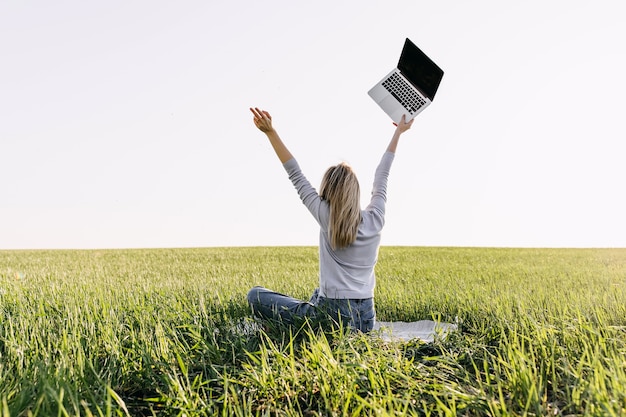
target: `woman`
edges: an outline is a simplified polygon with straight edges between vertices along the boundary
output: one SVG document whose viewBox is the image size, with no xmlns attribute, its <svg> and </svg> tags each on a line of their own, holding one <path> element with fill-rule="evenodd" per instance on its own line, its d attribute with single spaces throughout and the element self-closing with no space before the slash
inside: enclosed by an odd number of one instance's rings
<svg viewBox="0 0 626 417">
<path fill-rule="evenodd" d="M 249 291 L 247 298 L 254 314 L 262 319 L 275 319 L 291 325 L 296 319 L 330 317 L 335 323 L 342 323 L 354 330 L 368 332 L 372 330 L 375 320 L 374 294 L 375 280 L 374 268 L 376 264 L 380 242 L 380 233 L 384 225 L 387 179 L 396 150 L 400 135 L 411 127 L 413 120 L 406 123 L 404 117 L 397 126 L 389 144 L 376 170 L 371 200 L 365 210 L 360 210 L 360 196 L 358 180 L 352 170 L 345 162 L 329 168 L 323 177 L 319 195 L 302 173 L 296 161 L 272 125 L 272 119 L 269 112 L 251 107 L 256 127 L 265 134 L 288 174 L 301 199 L 320 226 L 319 245 L 319 286 L 309 301 L 303 301 L 260 287 L 254 287 Z"/>
</svg>

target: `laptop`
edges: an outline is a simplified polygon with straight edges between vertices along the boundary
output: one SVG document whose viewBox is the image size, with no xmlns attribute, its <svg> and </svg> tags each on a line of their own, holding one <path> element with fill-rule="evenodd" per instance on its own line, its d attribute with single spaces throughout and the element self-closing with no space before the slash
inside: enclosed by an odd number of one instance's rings
<svg viewBox="0 0 626 417">
<path fill-rule="evenodd" d="M 391 118 L 395 123 L 399 123 L 403 114 L 405 113 L 407 122 L 411 120 L 427 107 L 433 100 L 443 76 L 443 71 L 411 41 L 407 38 L 405 42 L 397 68 L 392 71 L 371 89 L 367 92 L 370 96 Z"/>
</svg>

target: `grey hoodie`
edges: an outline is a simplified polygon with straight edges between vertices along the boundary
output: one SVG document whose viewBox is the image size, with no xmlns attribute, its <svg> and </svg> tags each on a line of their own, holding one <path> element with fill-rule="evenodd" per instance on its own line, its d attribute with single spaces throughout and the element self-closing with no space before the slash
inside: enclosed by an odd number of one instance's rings
<svg viewBox="0 0 626 417">
<path fill-rule="evenodd" d="M 395 154 L 391 152 L 385 152 L 375 172 L 371 201 L 365 209 L 361 211 L 362 221 L 359 227 L 356 241 L 346 248 L 333 250 L 328 239 L 329 207 L 328 203 L 322 199 L 303 174 L 296 160 L 292 158 L 283 165 L 304 204 L 309 210 L 320 226 L 319 243 L 319 278 L 320 296 L 335 299 L 364 299 L 373 297 L 376 280 L 374 270 L 377 261 L 380 242 L 380 234 L 384 224 L 387 184 L 388 176 Z"/>
</svg>

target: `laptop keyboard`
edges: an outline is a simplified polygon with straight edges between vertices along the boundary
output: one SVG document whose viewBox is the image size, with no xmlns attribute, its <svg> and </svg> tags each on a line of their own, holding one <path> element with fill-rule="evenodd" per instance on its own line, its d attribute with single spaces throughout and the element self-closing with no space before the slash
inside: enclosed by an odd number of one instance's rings
<svg viewBox="0 0 626 417">
<path fill-rule="evenodd" d="M 419 95 L 415 91 L 399 74 L 394 73 L 382 83 L 383 87 L 393 95 L 411 115 L 414 113 L 426 104 L 425 100 Z"/>
</svg>

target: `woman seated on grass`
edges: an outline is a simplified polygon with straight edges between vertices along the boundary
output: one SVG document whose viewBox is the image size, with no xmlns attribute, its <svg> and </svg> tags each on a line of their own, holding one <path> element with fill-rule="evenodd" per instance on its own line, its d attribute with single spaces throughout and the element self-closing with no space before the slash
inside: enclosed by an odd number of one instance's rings
<svg viewBox="0 0 626 417">
<path fill-rule="evenodd" d="M 256 127 L 265 133 L 278 157 L 286 170 L 302 201 L 320 226 L 319 249 L 319 286 L 309 301 L 303 301 L 260 287 L 253 287 L 246 296 L 254 314 L 262 319 L 275 320 L 287 324 L 292 324 L 299 319 L 308 318 L 322 320 L 327 317 L 352 329 L 364 332 L 372 331 L 375 320 L 374 294 L 375 282 L 374 268 L 377 262 L 381 231 L 384 225 L 387 179 L 395 154 L 400 135 L 411 127 L 413 120 L 406 123 L 404 117 L 397 126 L 389 144 L 376 170 L 371 200 L 365 210 L 361 210 L 359 183 L 351 167 L 344 163 L 329 168 L 323 176 L 319 195 L 302 173 L 297 162 L 285 145 L 272 125 L 272 119 L 269 112 L 251 107 Z"/>
</svg>

